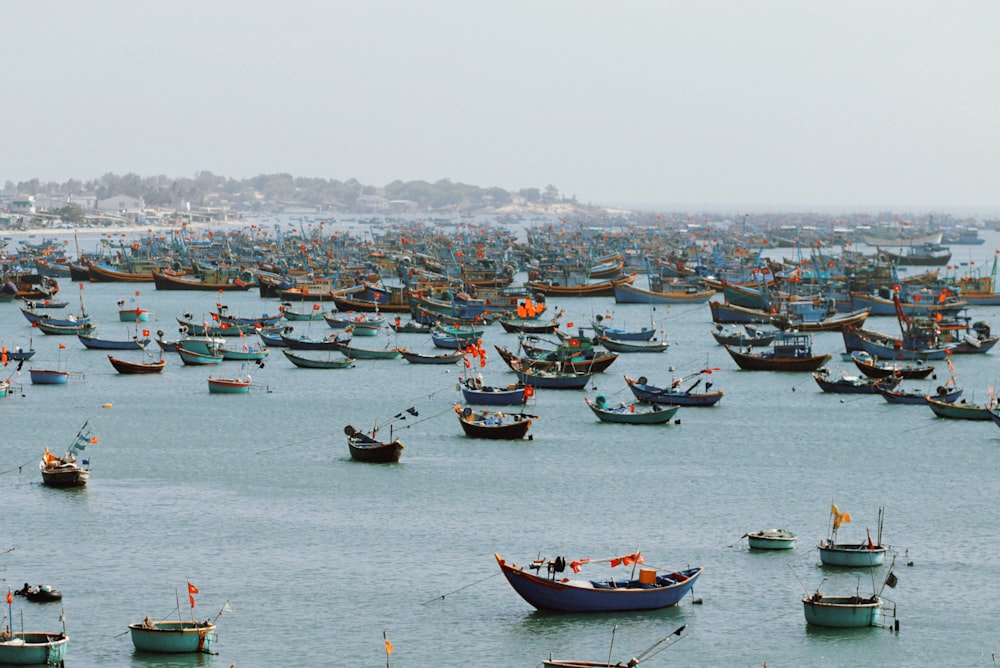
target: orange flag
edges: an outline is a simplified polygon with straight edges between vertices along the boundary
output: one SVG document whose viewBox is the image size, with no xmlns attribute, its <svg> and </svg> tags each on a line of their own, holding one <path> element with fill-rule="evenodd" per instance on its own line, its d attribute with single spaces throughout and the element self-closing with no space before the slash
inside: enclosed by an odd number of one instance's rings
<svg viewBox="0 0 1000 668">
<path fill-rule="evenodd" d="M 8 605 L 12 604 L 12 594 L 10 590 L 8 590 L 7 597 L 6 597 Z"/>
<path fill-rule="evenodd" d="M 189 595 L 189 599 L 190 607 L 193 608 L 195 607 L 194 595 L 199 593 L 198 588 L 194 585 L 188 581 L 187 586 Z"/>
<path fill-rule="evenodd" d="M 386 653 L 391 655 L 394 651 L 394 649 L 391 643 L 391 642 L 386 639 L 385 642 Z"/>
<path fill-rule="evenodd" d="M 66 347 L 64 344 L 60 343 L 58 347 L 59 347 L 60 350 L 63 349 L 67 348 Z"/>
</svg>

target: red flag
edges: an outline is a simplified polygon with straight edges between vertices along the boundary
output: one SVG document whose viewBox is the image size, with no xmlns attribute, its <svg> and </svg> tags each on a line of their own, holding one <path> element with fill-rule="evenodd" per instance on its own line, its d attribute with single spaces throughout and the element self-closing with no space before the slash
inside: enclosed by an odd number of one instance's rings
<svg viewBox="0 0 1000 668">
<path fill-rule="evenodd" d="M 65 349 L 66 347 L 64 344 L 60 343 L 59 345 L 59 349 Z"/>
<path fill-rule="evenodd" d="M 194 595 L 199 593 L 198 588 L 194 585 L 188 581 L 187 585 L 189 596 L 190 607 L 193 608 L 195 607 Z"/>
<path fill-rule="evenodd" d="M 12 604 L 12 594 L 10 590 L 8 590 L 7 597 L 7 602 L 9 605 Z"/>
</svg>

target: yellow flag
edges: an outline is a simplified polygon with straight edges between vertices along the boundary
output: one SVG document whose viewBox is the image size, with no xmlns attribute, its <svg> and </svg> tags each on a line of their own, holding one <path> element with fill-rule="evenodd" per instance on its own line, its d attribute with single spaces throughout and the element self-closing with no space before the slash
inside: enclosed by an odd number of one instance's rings
<svg viewBox="0 0 1000 668">
<path fill-rule="evenodd" d="M 851 516 L 849 513 L 845 512 L 840 515 L 840 519 L 842 523 L 850 523 L 851 521 Z"/>
<path fill-rule="evenodd" d="M 836 504 L 832 504 L 831 507 L 831 514 L 835 516 L 839 515 L 840 513 L 839 508 Z"/>
<path fill-rule="evenodd" d="M 391 655 L 394 651 L 393 647 L 391 643 L 391 642 L 386 639 L 385 642 L 386 653 Z"/>
</svg>

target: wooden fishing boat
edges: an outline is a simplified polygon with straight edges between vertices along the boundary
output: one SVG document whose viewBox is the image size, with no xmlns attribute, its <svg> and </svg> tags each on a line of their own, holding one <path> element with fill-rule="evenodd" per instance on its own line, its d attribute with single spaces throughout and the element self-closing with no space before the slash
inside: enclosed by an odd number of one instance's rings
<svg viewBox="0 0 1000 668">
<path fill-rule="evenodd" d="M 522 383 L 516 383 L 501 387 L 484 385 L 481 376 L 460 379 L 459 384 L 466 403 L 477 405 L 523 405 L 534 393 L 533 388 Z"/>
<path fill-rule="evenodd" d="M 725 346 L 726 350 L 741 369 L 748 370 L 792 371 L 815 371 L 831 360 L 832 354 L 812 355 L 812 335 L 808 333 L 783 332 L 777 334 L 769 349 L 758 352 L 742 352 L 729 345 Z"/>
<path fill-rule="evenodd" d="M 567 371 L 539 368 L 535 366 L 522 366 L 516 362 L 512 366 L 521 384 L 531 385 L 535 388 L 554 389 L 585 389 L 593 375 L 592 373 Z"/>
<path fill-rule="evenodd" d="M 376 312 L 371 313 L 352 313 L 324 314 L 323 318 L 328 325 L 334 329 L 346 329 L 353 326 L 354 335 L 361 336 L 376 336 L 379 330 L 385 323 L 385 318 Z"/>
<path fill-rule="evenodd" d="M 184 290 L 189 291 L 207 291 L 211 292 L 226 291 L 248 291 L 255 284 L 252 274 L 248 272 L 242 277 L 236 277 L 222 281 L 208 281 L 184 275 L 177 275 L 168 270 L 158 270 L 154 269 L 150 272 L 156 289 L 166 291 Z"/>
<path fill-rule="evenodd" d="M 634 283 L 638 273 L 634 273 L 624 278 L 579 285 L 560 285 L 544 281 L 528 281 L 524 284 L 529 290 L 547 297 L 579 297 L 614 296 L 615 285 L 628 285 Z"/>
<path fill-rule="evenodd" d="M 21 307 L 20 310 L 27 321 L 33 324 L 38 323 L 45 323 L 53 326 L 70 327 L 76 327 L 90 322 L 90 316 L 83 311 L 78 314 L 71 314 L 63 318 L 57 318 L 48 313 L 39 313 L 33 308 L 29 308 Z"/>
<path fill-rule="evenodd" d="M 500 318 L 499 322 L 502 328 L 508 333 L 527 334 L 552 334 L 557 330 L 558 326 L 556 319 L 546 323 L 540 323 L 536 320 L 528 320 L 512 318 Z"/>
<path fill-rule="evenodd" d="M 810 320 L 797 317 L 793 314 L 789 314 L 789 326 L 802 331 L 812 332 L 823 331 L 840 331 L 849 326 L 860 327 L 867 319 L 870 313 L 869 308 L 863 308 L 847 313 L 835 313 L 816 320 Z"/>
<path fill-rule="evenodd" d="M 322 308 L 319 304 L 313 304 L 311 309 L 301 310 L 296 310 L 291 307 L 291 304 L 282 304 L 281 307 L 282 314 L 287 321 L 319 321 L 324 320 L 325 314 Z"/>
<path fill-rule="evenodd" d="M 0 638 L 0 665 L 29 665 L 62 666 L 64 659 L 69 638 L 64 631 L 60 633 L 32 632 L 24 632 L 4 633 Z"/>
<path fill-rule="evenodd" d="M 145 350 L 145 347 L 152 341 L 148 337 L 140 339 L 137 335 L 130 340 L 126 339 L 117 340 L 111 339 L 102 339 L 91 333 L 86 334 L 78 332 L 77 336 L 81 343 L 88 349 L 109 350 Z"/>
<path fill-rule="evenodd" d="M 650 327 L 642 327 L 637 330 L 628 330 L 620 328 L 612 327 L 606 325 L 604 316 L 598 315 L 592 319 L 591 324 L 593 329 L 598 336 L 604 336 L 616 341 L 627 342 L 640 342 L 653 340 L 657 332 L 656 328 Z"/>
<path fill-rule="evenodd" d="M 669 343 L 665 341 L 622 341 L 604 335 L 596 337 L 595 341 L 610 351 L 618 353 L 656 353 L 665 352 L 669 346 Z"/>
<path fill-rule="evenodd" d="M 204 366 L 217 365 L 222 363 L 223 357 L 221 353 L 207 354 L 190 350 L 181 345 L 176 349 L 184 365 L 191 366 Z"/>
<path fill-rule="evenodd" d="M 304 336 L 299 337 L 291 336 L 290 328 L 286 328 L 280 335 L 283 346 L 296 350 L 339 350 L 341 345 L 348 343 L 352 338 L 353 330 L 317 339 Z M 258 332 L 261 337 L 262 341 L 268 342 L 268 340 Z"/>
<path fill-rule="evenodd" d="M 41 385 L 63 385 L 67 384 L 70 376 L 70 372 L 57 370 L 30 368 L 29 373 L 32 384 Z"/>
<path fill-rule="evenodd" d="M 918 360 L 912 363 L 882 360 L 863 351 L 854 351 L 851 355 L 853 361 L 857 368 L 865 375 L 872 378 L 883 378 L 894 376 L 903 379 L 924 379 L 934 371 L 934 367 L 927 365 L 922 361 Z"/>
<path fill-rule="evenodd" d="M 121 374 L 128 375 L 148 374 L 159 373 L 164 369 L 166 362 L 164 359 L 149 363 L 143 362 L 134 362 L 117 358 L 108 354 L 108 358 L 113 367 Z"/>
<path fill-rule="evenodd" d="M 604 662 L 569 660 L 554 659 L 550 652 L 550 658 L 542 661 L 543 668 L 633 668 L 641 663 L 662 651 L 678 640 L 686 625 L 677 629 L 668 636 L 658 640 L 642 652 L 634 656 L 627 662 L 618 662 L 613 664 L 609 662 Z M 614 641 L 614 630 L 612 636 L 612 649 Z"/>
<path fill-rule="evenodd" d="M 471 407 L 465 407 L 455 404 L 454 409 L 464 432 L 468 437 L 473 438 L 497 440 L 516 440 L 526 438 L 531 439 L 528 433 L 532 423 L 531 416 L 521 413 L 507 413 L 485 410 L 476 411 Z"/>
<path fill-rule="evenodd" d="M 655 404 L 637 407 L 634 403 L 630 404 L 622 403 L 614 407 L 608 405 L 605 395 L 597 395 L 594 401 L 584 396 L 585 402 L 592 411 L 601 421 L 606 422 L 628 424 L 669 424 L 680 407 L 675 405 L 663 409 L 660 404 Z"/>
<path fill-rule="evenodd" d="M 584 564 L 609 563 L 614 567 L 618 565 L 633 566 L 643 563 L 642 554 L 635 553 L 619 557 L 599 559 L 585 559 L 569 562 L 562 556 L 552 560 L 538 559 L 530 563 L 527 568 L 507 562 L 498 555 L 494 555 L 504 576 L 515 591 L 528 603 L 539 610 L 570 613 L 631 611 L 660 609 L 675 605 L 691 590 L 703 571 L 702 567 L 684 569 L 671 573 L 658 574 L 655 569 L 641 568 L 637 577 L 589 580 L 571 579 L 561 576 L 567 566 L 577 574 Z M 542 577 L 541 570 L 546 569 L 547 575 Z"/>
<path fill-rule="evenodd" d="M 750 549 L 773 550 L 782 550 L 794 548 L 796 537 L 794 533 L 783 529 L 774 529 L 772 528 L 748 533 L 747 536 Z"/>
<path fill-rule="evenodd" d="M 942 401 L 929 395 L 925 398 L 927 404 L 935 415 L 940 418 L 982 421 L 991 421 L 990 411 L 994 408 L 996 402 L 992 401 L 980 406 L 964 403 L 964 399 L 958 403 Z"/>
<path fill-rule="evenodd" d="M 349 357 L 342 357 L 335 359 L 328 357 L 324 359 L 313 358 L 294 353 L 289 350 L 282 348 L 282 352 L 288 360 L 298 367 L 302 368 L 325 369 L 336 369 L 349 368 L 354 366 L 355 360 Z"/>
<path fill-rule="evenodd" d="M 108 265 L 93 262 L 92 260 L 85 258 L 83 260 L 87 267 L 88 271 L 88 280 L 95 282 L 151 282 L 154 280 L 150 271 L 135 272 L 129 271 L 122 271 Z"/>
<path fill-rule="evenodd" d="M 791 326 L 790 319 L 785 315 L 773 312 L 743 307 L 722 302 L 708 301 L 711 312 L 713 322 L 725 324 L 758 324 L 769 325 L 781 329 L 785 329 Z"/>
<path fill-rule="evenodd" d="M 358 461 L 370 463 L 395 463 L 399 461 L 404 445 L 399 440 L 391 440 L 387 442 L 382 442 L 358 430 L 350 424 L 343 429 L 348 438 L 349 451 L 352 458 Z"/>
<path fill-rule="evenodd" d="M 889 403 L 898 404 L 923 405 L 928 403 L 927 399 L 932 396 L 927 390 L 919 389 L 911 389 L 896 387 L 891 388 L 877 385 L 877 392 Z M 933 397 L 939 401 L 949 403 L 953 403 L 961 398 L 964 390 L 962 388 L 950 387 L 946 384 L 938 387 Z"/>
<path fill-rule="evenodd" d="M 414 352 L 401 347 L 396 349 L 403 358 L 408 362 L 415 364 L 447 365 L 454 364 L 463 359 L 466 352 L 462 351 L 437 355 L 433 355 Z"/>
<path fill-rule="evenodd" d="M 725 327 L 721 324 L 717 324 L 711 331 L 713 337 L 719 345 L 729 344 L 739 348 L 754 347 L 765 347 L 770 345 L 776 335 L 776 331 L 760 330 L 750 326 L 736 328 L 732 327 Z"/>
<path fill-rule="evenodd" d="M 656 291 L 643 289 L 630 284 L 615 284 L 614 289 L 615 303 L 666 304 L 702 304 L 708 302 L 715 294 L 715 290 L 701 290 L 694 286 L 690 286 L 680 291 Z"/>
<path fill-rule="evenodd" d="M 713 406 L 719 402 L 725 393 L 721 391 L 711 392 L 707 391 L 713 386 L 711 382 L 705 382 L 705 392 L 699 393 L 694 391 L 703 379 L 703 374 L 710 374 L 717 369 L 705 369 L 673 381 L 669 387 L 661 388 L 648 384 L 646 377 L 641 375 L 636 381 L 625 375 L 625 380 L 629 388 L 639 401 L 647 403 L 684 406 Z M 695 377 L 695 382 L 686 388 L 682 387 L 683 383 Z"/>
<path fill-rule="evenodd" d="M 164 653 L 213 653 L 211 647 L 216 638 L 216 625 L 210 621 L 184 621 L 180 620 L 152 621 L 147 617 L 145 621 L 128 625 L 135 649 L 141 652 Z"/>
<path fill-rule="evenodd" d="M 232 378 L 226 378 L 209 376 L 208 381 L 209 394 L 248 394 L 251 386 L 251 378 L 248 374 L 242 377 Z"/>
<path fill-rule="evenodd" d="M 880 508 L 878 522 L 877 539 L 873 541 L 869 533 L 866 541 L 857 543 L 844 543 L 838 542 L 838 532 L 841 525 L 851 522 L 851 517 L 849 513 L 842 513 L 836 504 L 831 505 L 831 527 L 829 536 L 821 541 L 818 546 L 820 554 L 821 563 L 830 566 L 856 568 L 878 566 L 884 563 L 888 547 L 882 544 L 882 531 L 884 512 Z"/>
<path fill-rule="evenodd" d="M 335 349 L 340 351 L 347 357 L 355 359 L 395 359 L 400 357 L 400 350 L 395 348 L 382 350 L 372 349 L 360 348 L 343 343 L 336 342 Z"/>
<path fill-rule="evenodd" d="M 149 320 L 150 311 L 137 306 L 130 308 L 125 308 L 125 301 L 121 299 L 118 303 L 118 316 L 120 322 L 145 322 Z"/>
<path fill-rule="evenodd" d="M 75 325 L 58 325 L 42 320 L 32 323 L 32 326 L 37 328 L 47 335 L 63 335 L 65 336 L 83 334 L 92 332 L 97 328 L 92 323 L 86 322 Z"/>
<path fill-rule="evenodd" d="M 824 367 L 812 374 L 815 381 L 824 392 L 846 394 L 879 394 L 879 387 L 890 388 L 894 387 L 902 380 L 896 377 L 876 378 L 870 378 L 862 376 L 852 376 L 841 370 L 840 375 L 832 376 L 830 368 Z"/>
<path fill-rule="evenodd" d="M 67 450 L 61 457 L 54 454 L 45 446 L 39 466 L 43 482 L 46 486 L 61 488 L 81 487 L 87 484 L 90 475 L 89 460 L 83 459 L 78 462 L 77 457 L 81 455 L 89 444 L 97 442 L 97 438 L 92 435 L 88 428 L 86 421 Z"/>
<path fill-rule="evenodd" d="M 389 327 L 396 333 L 413 333 L 430 334 L 435 325 L 421 323 L 413 320 L 403 323 L 399 317 L 395 320 L 389 323 Z"/>
<path fill-rule="evenodd" d="M 0 346 L 0 362 L 19 361 L 29 360 L 36 352 L 29 341 L 29 350 L 24 350 L 21 346 L 17 346 L 13 349 L 9 349 L 5 346 Z"/>
</svg>

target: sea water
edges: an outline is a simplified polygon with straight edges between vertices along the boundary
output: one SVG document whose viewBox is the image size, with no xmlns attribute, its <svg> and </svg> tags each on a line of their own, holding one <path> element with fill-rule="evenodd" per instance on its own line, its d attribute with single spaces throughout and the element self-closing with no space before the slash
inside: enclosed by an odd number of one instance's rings
<svg viewBox="0 0 1000 668">
<path fill-rule="evenodd" d="M 86 350 L 75 338 L 46 336 L 31 328 L 13 304 L 0 305 L 0 342 L 38 350 L 19 373 L 6 366 L 19 390 L 0 402 L 0 506 L 3 510 L 0 572 L 9 588 L 45 583 L 63 590 L 62 605 L 13 601 L 14 630 L 57 630 L 62 609 L 70 639 L 67 666 L 443 666 L 532 667 L 549 657 L 625 661 L 684 624 L 681 641 L 643 665 L 734 666 L 990 666 L 997 648 L 999 554 L 994 547 L 1000 431 L 993 423 L 938 420 L 926 406 L 891 406 L 878 396 L 823 394 L 808 373 L 744 372 L 712 338 L 708 305 L 659 307 L 614 304 L 611 298 L 549 299 L 550 313 L 566 308 L 562 322 L 581 326 L 600 313 L 622 328 L 663 327 L 672 346 L 665 354 L 624 354 L 585 391 L 538 391 L 526 410 L 534 415 L 530 441 L 494 442 L 465 438 L 453 409 L 463 364 L 445 368 L 374 359 L 344 370 L 296 369 L 275 349 L 262 368 L 250 367 L 255 389 L 248 395 L 209 395 L 207 376 L 240 372 L 238 361 L 212 368 L 184 367 L 173 354 L 159 376 L 118 376 L 102 351 Z M 641 551 L 647 566 L 667 571 L 700 564 L 705 570 L 693 593 L 674 608 L 644 613 L 570 615 L 536 613 L 501 577 L 493 553 L 522 565 L 537 557 L 600 558 Z M 896 607 L 901 629 L 811 629 L 804 622 L 801 599 L 805 593 L 871 594 L 886 572 L 821 568 L 815 545 L 828 534 L 831 503 L 853 515 L 839 537 L 856 542 L 877 535 L 878 508 L 885 507 L 884 541 L 896 551 L 897 588 L 883 591 Z M 153 286 L 62 282 L 61 296 L 75 310 L 81 296 L 102 337 L 122 339 L 127 327 L 117 321 L 117 300 L 134 300 L 153 314 L 142 327 L 177 339 L 177 317 L 189 312 L 204 320 L 219 302 L 241 317 L 276 312 L 280 303 L 248 293 L 156 292 Z M 669 426 L 634 426 L 599 423 L 582 400 L 603 393 L 611 403 L 632 400 L 622 375 L 661 385 L 706 368 L 702 378 L 727 394 L 714 408 L 682 408 Z M 143 619 L 191 618 L 185 583 L 198 587 L 193 618 L 218 618 L 218 657 L 135 654 L 126 627 Z M 44 488 L 37 466 L 43 447 L 63 452 L 86 420 L 100 441 L 86 448 L 94 472 L 85 490 Z M 350 460 L 343 428 L 349 424 L 389 437 L 389 423 L 406 448 L 398 465 L 366 465 Z M 969 402 L 985 402 L 999 377 L 995 353 L 954 358 L 957 380 Z M 473 367 L 492 385 L 515 381 L 492 346 L 517 347 L 517 337 L 494 325 L 486 330 L 487 367 Z M 743 534 L 772 526 L 798 534 L 794 551 L 749 552 Z M 384 332 L 363 344 L 432 351 L 427 335 Z M 33 366 L 74 371 L 67 386 L 32 386 L 26 371 Z M 844 345 L 839 333 L 817 333 L 815 351 L 834 353 L 833 372 L 857 370 L 838 359 Z M 865 327 L 891 333 L 899 330 L 894 318 L 872 318 Z M 1000 308 L 976 308 L 970 315 L 1000 326 Z M 316 336 L 329 333 L 324 322 L 294 324 Z M 930 390 L 952 375 L 940 361 Z M 974 250 L 988 259 L 998 239 L 989 234 L 987 249 Z M 420 415 L 391 420 L 411 406 Z M 395 650 L 386 657 L 383 633 Z"/>
</svg>

